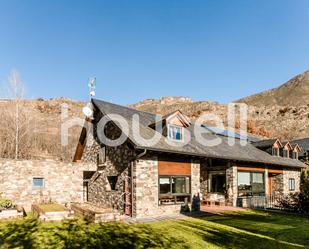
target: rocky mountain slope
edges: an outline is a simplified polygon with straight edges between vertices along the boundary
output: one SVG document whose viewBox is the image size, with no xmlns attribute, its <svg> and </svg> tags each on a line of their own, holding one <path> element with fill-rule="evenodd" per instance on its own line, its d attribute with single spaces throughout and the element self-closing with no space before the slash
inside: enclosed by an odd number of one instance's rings
<svg viewBox="0 0 309 249">
<path fill-rule="evenodd" d="M 260 106 L 268 106 L 272 105 L 287 106 L 293 106 L 298 107 L 304 105 L 309 105 L 309 70 L 303 73 L 296 76 L 291 79 L 286 83 L 276 88 L 241 99 L 236 102 L 243 102 L 249 105 Z"/>
<path fill-rule="evenodd" d="M 20 128 L 20 145 L 18 158 L 49 158 L 66 161 L 71 161 L 74 154 L 80 133 L 82 127 L 76 126 L 69 130 L 69 145 L 65 146 L 61 146 L 61 124 L 73 117 L 76 118 L 84 119 L 82 112 L 83 102 L 78 102 L 63 98 L 46 100 L 41 99 L 33 100 L 25 100 L 20 103 L 20 122 L 22 125 Z M 291 139 L 309 136 L 309 71 L 297 76 L 278 88 L 274 89 L 236 101 L 239 102 L 244 102 L 248 104 L 248 131 L 253 134 L 263 137 L 280 137 L 284 139 Z M 148 99 L 129 106 L 139 110 L 165 115 L 176 110 L 180 110 L 191 118 L 196 119 L 203 114 L 217 114 L 223 121 L 226 126 L 228 106 L 224 104 L 220 104 L 216 102 L 202 101 L 194 102 L 191 98 L 185 97 L 163 97 L 159 99 Z M 11 100 L 0 100 L 0 112 L 1 116 L 0 123 L 0 157 L 5 157 L 14 158 L 15 143 L 16 107 L 15 102 Z M 61 105 L 65 103 L 68 107 L 68 117 L 61 119 Z M 236 111 L 236 119 L 239 117 Z"/>
</svg>

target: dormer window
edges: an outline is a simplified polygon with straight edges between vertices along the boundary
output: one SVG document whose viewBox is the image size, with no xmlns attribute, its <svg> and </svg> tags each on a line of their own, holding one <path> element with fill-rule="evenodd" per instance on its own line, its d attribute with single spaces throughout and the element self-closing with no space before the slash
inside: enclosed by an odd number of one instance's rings
<svg viewBox="0 0 309 249">
<path fill-rule="evenodd" d="M 183 138 L 183 127 L 178 126 L 169 124 L 168 127 L 168 137 L 173 140 L 181 141 Z"/>
<path fill-rule="evenodd" d="M 273 147 L 272 150 L 272 155 L 275 156 L 279 156 L 279 148 Z"/>
<path fill-rule="evenodd" d="M 294 159 L 298 159 L 298 152 L 297 151 L 293 151 L 292 154 L 292 158 Z"/>
<path fill-rule="evenodd" d="M 285 149 L 283 149 L 283 157 L 289 158 L 289 150 Z"/>
</svg>

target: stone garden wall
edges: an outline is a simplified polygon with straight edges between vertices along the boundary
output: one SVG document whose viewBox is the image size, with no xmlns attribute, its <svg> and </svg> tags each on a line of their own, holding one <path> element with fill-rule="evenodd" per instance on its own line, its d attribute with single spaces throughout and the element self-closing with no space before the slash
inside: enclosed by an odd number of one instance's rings
<svg viewBox="0 0 309 249">
<path fill-rule="evenodd" d="M 92 171 L 97 169 L 94 164 L 73 163 L 67 163 L 50 160 L 18 160 L 0 159 L 0 193 L 4 196 L 12 200 L 15 204 L 22 205 L 27 210 L 31 210 L 31 205 L 35 203 L 52 202 L 60 203 L 64 204 L 72 202 L 83 202 L 83 171 Z M 33 186 L 33 177 L 40 177 L 44 178 L 44 186 L 41 188 L 37 188 Z"/>
</svg>

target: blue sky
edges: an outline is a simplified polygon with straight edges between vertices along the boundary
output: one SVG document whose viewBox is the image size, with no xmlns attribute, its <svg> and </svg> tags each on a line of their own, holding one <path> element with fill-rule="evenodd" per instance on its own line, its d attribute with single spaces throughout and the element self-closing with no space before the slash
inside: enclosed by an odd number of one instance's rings
<svg viewBox="0 0 309 249">
<path fill-rule="evenodd" d="M 130 104 L 146 98 L 157 98 L 161 96 L 189 96 L 196 100 L 214 100 L 224 103 L 277 86 L 297 74 L 309 69 L 309 0 L 274 1 L 252 0 L 216 1 L 150 0 L 136 1 L 132 0 L 120 1 L 64 1 L 0 0 L 0 81 L 4 84 L 11 69 L 15 68 L 19 71 L 26 86 L 28 98 L 42 97 L 47 98 L 63 96 L 78 100 L 87 100 L 87 81 L 89 76 L 97 76 L 97 97 L 120 104 Z"/>
</svg>

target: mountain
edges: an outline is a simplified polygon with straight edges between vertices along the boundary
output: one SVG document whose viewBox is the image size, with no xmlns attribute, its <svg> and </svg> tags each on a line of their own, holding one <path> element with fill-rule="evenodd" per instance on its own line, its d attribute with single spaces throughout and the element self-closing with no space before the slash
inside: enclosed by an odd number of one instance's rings
<svg viewBox="0 0 309 249">
<path fill-rule="evenodd" d="M 298 75 L 294 77 L 284 84 L 276 88 L 246 97 L 236 101 L 237 102 L 241 102 L 245 103 L 249 105 L 260 106 L 268 106 L 272 105 L 285 106 L 296 106 L 294 107 L 305 105 L 309 105 L 309 70 L 303 73 Z"/>
<path fill-rule="evenodd" d="M 69 144 L 66 146 L 61 146 L 61 125 L 72 118 L 76 118 L 85 119 L 81 109 L 86 103 L 74 101 L 64 98 L 43 100 L 44 99 L 29 100 L 24 100 L 20 102 L 19 112 L 20 128 L 20 145 L 18 158 L 33 159 L 53 159 L 65 161 L 71 161 L 80 135 L 81 127 L 76 126 L 69 130 Z M 248 131 L 252 134 L 262 137 L 269 138 L 280 137 L 283 139 L 292 139 L 305 137 L 309 137 L 309 70 L 290 80 L 285 84 L 277 88 L 236 101 L 248 103 Z M 214 114 L 221 118 L 225 126 L 227 125 L 227 119 L 228 105 L 210 101 L 194 101 L 189 97 L 162 97 L 159 99 L 149 99 L 130 105 L 131 108 L 163 115 L 179 110 L 194 120 L 204 114 Z M 0 157 L 14 158 L 15 154 L 16 102 L 10 100 L 0 99 L 0 113 L 1 117 L 0 122 Z M 61 119 L 61 107 L 65 103 L 68 107 L 68 117 Z M 240 118 L 236 111 L 236 120 Z M 208 122 L 209 126 L 214 123 Z"/>
</svg>

